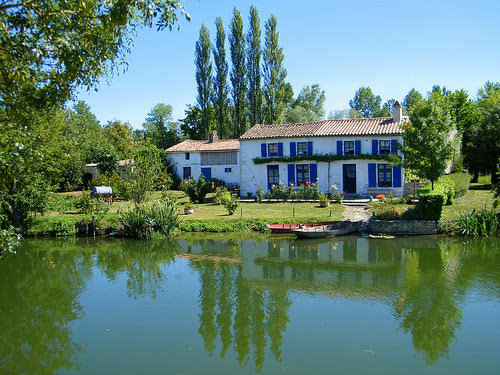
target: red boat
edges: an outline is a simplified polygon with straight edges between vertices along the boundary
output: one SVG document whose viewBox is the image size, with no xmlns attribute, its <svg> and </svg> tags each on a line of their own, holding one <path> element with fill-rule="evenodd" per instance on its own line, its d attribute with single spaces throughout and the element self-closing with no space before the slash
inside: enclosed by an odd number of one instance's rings
<svg viewBox="0 0 500 375">
<path fill-rule="evenodd" d="M 270 224 L 266 225 L 268 229 L 269 229 L 274 233 L 292 233 L 293 229 L 304 228 L 310 228 L 319 226 L 330 225 L 335 224 L 340 222 L 338 221 L 328 221 L 324 222 L 318 222 L 302 223 L 280 224 Z"/>
</svg>

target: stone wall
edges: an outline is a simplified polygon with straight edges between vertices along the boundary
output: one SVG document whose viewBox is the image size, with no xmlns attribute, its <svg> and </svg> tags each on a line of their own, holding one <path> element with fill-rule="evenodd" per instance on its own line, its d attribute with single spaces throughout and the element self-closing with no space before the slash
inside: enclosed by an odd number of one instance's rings
<svg viewBox="0 0 500 375">
<path fill-rule="evenodd" d="M 389 221 L 383 220 L 369 220 L 369 232 L 375 234 L 387 234 L 400 235 L 409 234 L 414 235 L 433 234 L 437 234 L 437 226 L 435 221 L 430 221 L 416 220 L 412 221 L 400 220 Z"/>
</svg>

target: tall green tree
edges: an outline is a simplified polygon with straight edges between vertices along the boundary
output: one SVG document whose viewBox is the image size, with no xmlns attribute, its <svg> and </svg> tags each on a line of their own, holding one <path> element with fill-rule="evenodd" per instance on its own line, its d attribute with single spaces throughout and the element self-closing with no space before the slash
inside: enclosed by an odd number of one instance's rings
<svg viewBox="0 0 500 375">
<path fill-rule="evenodd" d="M 272 124 L 282 121 L 283 114 L 285 107 L 284 101 L 285 87 L 285 80 L 287 73 L 284 67 L 284 55 L 283 50 L 279 45 L 279 34 L 277 30 L 277 21 L 275 16 L 271 15 L 265 25 L 265 43 L 263 53 L 264 68 L 263 69 L 264 85 L 263 92 L 265 101 L 264 110 L 264 122 Z"/>
<path fill-rule="evenodd" d="M 355 110 L 359 113 L 365 118 L 369 118 L 376 117 L 380 115 L 382 110 L 381 106 L 382 100 L 379 95 L 375 96 L 370 87 L 360 87 L 356 92 L 354 98 L 351 100 L 349 102 L 350 107 Z"/>
<path fill-rule="evenodd" d="M 313 116 L 314 121 L 322 120 L 324 117 L 324 104 L 326 97 L 325 92 L 321 90 L 319 84 L 315 84 L 303 87 L 297 97 L 295 101 L 295 106 L 299 106 L 309 111 Z"/>
<path fill-rule="evenodd" d="M 143 125 L 143 130 L 144 138 L 148 139 L 160 149 L 165 149 L 178 143 L 180 139 L 178 131 L 179 127 L 178 123 L 174 121 L 172 115 L 173 109 L 171 105 L 160 103 L 155 105 L 148 114 Z"/>
<path fill-rule="evenodd" d="M 205 25 L 202 25 L 199 35 L 199 39 L 196 43 L 195 52 L 196 78 L 197 88 L 197 102 L 198 106 L 201 111 L 201 133 L 204 138 L 207 138 L 211 130 L 212 126 L 213 108 L 211 105 L 214 90 L 213 83 L 211 56 L 211 44 L 209 32 Z"/>
<path fill-rule="evenodd" d="M 180 120 L 181 125 L 181 130 L 183 135 L 188 138 L 197 140 L 204 139 L 204 135 L 201 130 L 202 129 L 201 124 L 201 110 L 195 105 L 188 105 L 185 111 L 185 118 Z"/>
<path fill-rule="evenodd" d="M 381 110 L 379 114 L 379 116 L 384 117 L 389 117 L 393 116 L 393 108 L 396 101 L 395 99 L 391 98 L 384 103 Z"/>
<path fill-rule="evenodd" d="M 485 171 L 491 174 L 491 182 L 494 184 L 498 182 L 498 178 L 497 174 L 500 155 L 500 82 L 487 82 L 484 86 L 478 93 L 477 106 L 479 118 L 479 124 L 473 141 L 478 148 L 482 150 L 481 154 L 483 157 L 483 167 Z"/>
<path fill-rule="evenodd" d="M 114 147 L 117 153 L 119 158 L 124 159 L 130 158 L 130 154 L 132 153 L 134 141 L 134 137 L 133 130 L 131 126 L 128 122 L 123 122 L 119 120 L 110 121 L 104 126 L 103 131 L 105 137 Z"/>
<path fill-rule="evenodd" d="M 402 104 L 403 106 L 403 110 L 408 114 L 410 113 L 414 105 L 418 103 L 419 101 L 423 100 L 423 97 L 416 89 L 412 88 L 405 97 Z"/>
<path fill-rule="evenodd" d="M 6 201 L 9 206 L 9 219 L 18 226 L 22 221 L 15 200 L 18 185 L 22 179 L 30 179 L 31 166 L 43 162 L 43 155 L 30 133 L 33 127 L 39 120 L 41 114 L 53 106 L 61 107 L 75 92 L 78 87 L 94 87 L 102 76 L 109 76 L 121 66 L 130 50 L 136 30 L 142 26 L 155 26 L 159 29 L 171 28 L 177 21 L 179 12 L 190 18 L 179 2 L 174 0 L 124 0 L 111 2 L 106 0 L 81 1 L 77 0 L 62 1 L 50 0 L 45 1 L 5 0 L 0 3 L 0 123 L 2 130 L 0 137 L 0 190 L 7 196 Z"/>
<path fill-rule="evenodd" d="M 429 179 L 433 187 L 435 182 L 445 171 L 456 152 L 458 140 L 455 134 L 455 125 L 449 109 L 446 97 L 440 92 L 436 91 L 430 93 L 428 99 L 417 102 L 411 111 L 410 118 L 411 122 L 404 126 L 404 166 L 415 171 L 419 177 Z"/>
<path fill-rule="evenodd" d="M 225 41 L 225 33 L 222 18 L 217 16 L 216 21 L 216 39 L 213 51 L 215 66 L 214 90 L 213 101 L 217 131 L 220 138 L 227 138 L 230 136 L 229 111 L 229 90 L 227 80 L 228 68 L 228 64 L 226 60 Z"/>
<path fill-rule="evenodd" d="M 261 48 L 261 32 L 259 15 L 256 7 L 252 5 L 250 9 L 250 18 L 249 16 L 250 27 L 246 38 L 248 46 L 247 60 L 248 84 L 248 108 L 250 127 L 262 121 L 262 100 L 261 77 L 261 57 L 262 53 Z"/>
<path fill-rule="evenodd" d="M 232 84 L 233 114 L 233 129 L 232 133 L 233 137 L 239 137 L 246 129 L 246 114 L 245 114 L 247 98 L 246 97 L 247 83 L 246 66 L 245 61 L 246 57 L 245 44 L 245 39 L 243 31 L 243 20 L 241 14 L 237 8 L 234 8 L 232 22 L 231 22 L 229 38 L 232 66 L 230 78 Z"/>
</svg>

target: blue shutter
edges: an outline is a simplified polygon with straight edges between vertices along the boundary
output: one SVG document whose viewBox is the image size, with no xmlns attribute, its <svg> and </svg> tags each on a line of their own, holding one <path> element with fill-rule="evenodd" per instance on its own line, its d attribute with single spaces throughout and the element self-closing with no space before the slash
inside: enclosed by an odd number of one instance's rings
<svg viewBox="0 0 500 375">
<path fill-rule="evenodd" d="M 379 144 L 378 140 L 374 140 L 376 139 L 372 140 L 372 155 L 376 155 L 378 154 Z"/>
<path fill-rule="evenodd" d="M 290 142 L 290 156 L 295 156 L 296 154 L 296 142 Z"/>
<path fill-rule="evenodd" d="M 360 140 L 356 140 L 355 143 L 355 155 L 360 155 L 361 153 L 361 142 Z"/>
<path fill-rule="evenodd" d="M 376 179 L 376 164 L 374 163 L 368 163 L 368 187 L 375 187 L 377 186 Z"/>
<path fill-rule="evenodd" d="M 277 145 L 278 152 L 278 156 L 283 156 L 283 144 L 282 142 L 278 142 Z"/>
<path fill-rule="evenodd" d="M 310 169 L 309 167 L 310 175 L 310 183 L 317 182 L 317 164 L 310 164 Z"/>
<path fill-rule="evenodd" d="M 394 166 L 393 169 L 393 187 L 401 187 L 402 180 L 401 171 L 401 166 Z"/>
<path fill-rule="evenodd" d="M 262 143 L 261 146 L 261 157 L 266 157 L 267 155 L 267 147 L 266 143 Z"/>
<path fill-rule="evenodd" d="M 343 142 L 341 141 L 337 141 L 337 153 L 338 155 L 342 155 L 343 153 Z"/>
<path fill-rule="evenodd" d="M 313 154 L 312 141 L 308 141 L 307 144 L 307 153 L 308 155 L 312 155 Z"/>
<path fill-rule="evenodd" d="M 396 154 L 397 152 L 396 148 L 397 146 L 397 140 L 391 140 L 391 154 Z"/>
<path fill-rule="evenodd" d="M 288 167 L 288 184 L 295 184 L 295 165 L 293 164 L 289 164 Z"/>
</svg>

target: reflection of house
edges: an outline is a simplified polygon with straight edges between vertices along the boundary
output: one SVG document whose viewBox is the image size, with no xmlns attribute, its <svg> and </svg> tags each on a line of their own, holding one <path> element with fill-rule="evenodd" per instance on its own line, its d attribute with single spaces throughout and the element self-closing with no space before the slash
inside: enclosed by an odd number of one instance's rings
<svg viewBox="0 0 500 375">
<path fill-rule="evenodd" d="M 134 160 L 130 159 L 124 159 L 126 160 L 121 160 L 117 162 L 117 171 L 121 178 L 124 174 L 128 165 L 134 164 Z M 92 179 L 93 179 L 97 178 L 98 174 L 98 164 L 100 163 L 87 163 L 89 164 L 85 164 L 86 169 L 86 173 L 92 177 Z"/>
<path fill-rule="evenodd" d="M 239 185 L 240 178 L 239 157 L 239 141 L 235 139 L 222 140 L 218 140 L 215 130 L 208 141 L 204 140 L 186 140 L 165 150 L 174 166 L 174 170 L 178 177 L 182 179 L 192 177 L 198 178 L 201 174 L 207 179 L 215 178 L 222 180 L 228 184 L 235 184 Z"/>
</svg>

